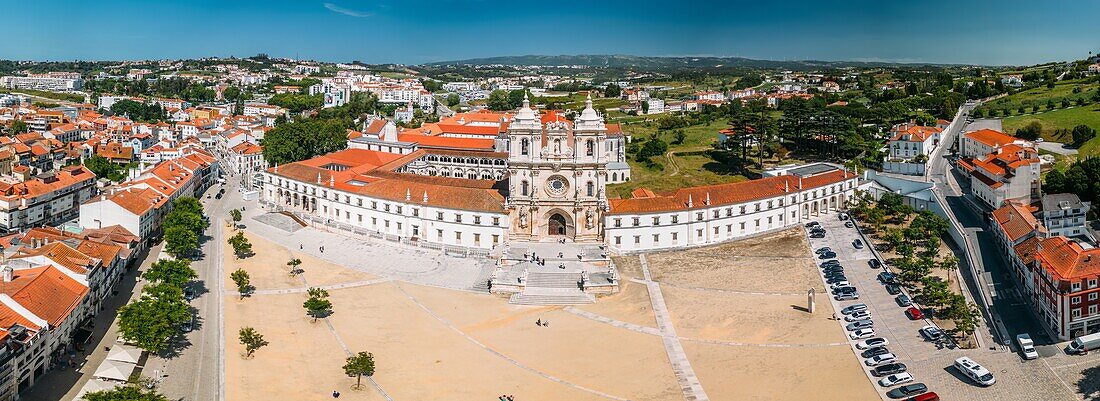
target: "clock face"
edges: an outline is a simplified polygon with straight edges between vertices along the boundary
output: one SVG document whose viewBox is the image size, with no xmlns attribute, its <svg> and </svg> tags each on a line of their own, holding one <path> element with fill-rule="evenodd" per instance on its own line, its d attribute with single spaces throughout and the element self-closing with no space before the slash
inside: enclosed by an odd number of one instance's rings
<svg viewBox="0 0 1100 401">
<path fill-rule="evenodd" d="M 546 183 L 546 189 L 549 194 L 556 196 L 560 196 L 564 194 L 568 187 L 568 182 L 563 176 L 556 175 L 549 178 Z"/>
</svg>

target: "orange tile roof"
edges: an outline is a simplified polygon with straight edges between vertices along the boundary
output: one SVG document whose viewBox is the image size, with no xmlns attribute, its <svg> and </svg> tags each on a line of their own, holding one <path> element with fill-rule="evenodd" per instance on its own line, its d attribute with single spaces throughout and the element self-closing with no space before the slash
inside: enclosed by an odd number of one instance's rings
<svg viewBox="0 0 1100 401">
<path fill-rule="evenodd" d="M 796 191 L 799 187 L 799 179 L 791 174 L 740 182 L 696 187 L 684 188 L 668 194 L 626 199 L 609 199 L 612 214 L 650 213 L 707 208 L 719 205 L 728 205 L 781 196 L 789 191 Z M 801 179 L 803 190 L 820 187 L 841 182 L 846 179 L 855 179 L 856 176 L 843 170 L 829 172 Z M 705 201 L 709 198 L 709 204 Z"/>
<path fill-rule="evenodd" d="M 59 326 L 75 309 L 83 300 L 89 291 L 87 287 L 73 279 L 54 266 L 49 265 L 41 267 L 28 269 L 18 269 L 14 271 L 12 282 L 0 282 L 0 293 L 7 294 L 22 306 L 37 316 L 47 321 L 53 327 Z"/>
<path fill-rule="evenodd" d="M 964 134 L 965 136 L 988 146 L 1001 146 L 1012 143 L 1017 140 L 1017 138 L 1001 132 L 990 129 L 982 129 Z"/>
<path fill-rule="evenodd" d="M 30 249 L 24 248 L 20 250 L 10 258 L 14 259 L 18 259 L 37 256 L 41 256 L 46 258 L 77 274 L 87 274 L 89 268 L 95 265 L 93 258 L 82 253 L 62 242 L 53 242 L 37 248 Z"/>
<path fill-rule="evenodd" d="M 438 149 L 454 149 L 477 150 L 492 151 L 495 145 L 494 139 L 463 138 L 439 136 L 434 136 L 406 133 L 402 133 L 398 135 L 398 141 L 417 143 L 420 147 Z"/>
<path fill-rule="evenodd" d="M 1075 281 L 1085 278 L 1094 278 L 1100 274 L 1100 248 L 1094 248 L 1086 250 L 1076 243 L 1063 236 L 1044 238 L 1033 251 L 1034 259 L 1057 280 Z"/>
<path fill-rule="evenodd" d="M 1015 242 L 1020 238 L 1036 230 L 1045 231 L 1045 229 L 1033 215 L 1035 208 L 1016 202 L 1009 201 L 1003 206 L 991 212 L 995 221 L 1006 234 L 1011 242 Z"/>
</svg>

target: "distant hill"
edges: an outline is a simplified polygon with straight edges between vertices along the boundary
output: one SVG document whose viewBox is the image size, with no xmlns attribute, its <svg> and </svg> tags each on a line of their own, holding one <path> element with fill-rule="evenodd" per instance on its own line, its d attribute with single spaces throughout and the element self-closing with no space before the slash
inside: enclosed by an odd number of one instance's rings
<svg viewBox="0 0 1100 401">
<path fill-rule="evenodd" d="M 503 56 L 431 63 L 427 65 L 437 66 L 446 65 L 492 65 L 553 66 L 578 65 L 594 67 L 623 68 L 697 68 L 732 67 L 800 70 L 828 68 L 910 66 L 959 66 L 944 64 L 872 62 L 803 60 L 789 61 L 760 60 L 738 57 L 664 57 L 621 55 L 525 55 L 523 56 Z"/>
</svg>

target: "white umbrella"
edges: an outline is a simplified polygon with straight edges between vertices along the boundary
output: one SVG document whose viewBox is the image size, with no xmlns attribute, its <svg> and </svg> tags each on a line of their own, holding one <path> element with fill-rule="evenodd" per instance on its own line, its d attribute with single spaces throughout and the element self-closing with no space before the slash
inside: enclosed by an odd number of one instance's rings
<svg viewBox="0 0 1100 401">
<path fill-rule="evenodd" d="M 74 401 L 82 400 L 85 394 L 107 390 L 110 390 L 121 385 L 121 383 L 115 382 L 109 382 L 93 379 L 91 379 L 83 386 L 74 399 Z"/>
<path fill-rule="evenodd" d="M 106 357 L 107 360 L 131 363 L 135 364 L 139 363 L 141 357 L 144 351 L 138 348 L 122 345 L 113 346 Z"/>
<path fill-rule="evenodd" d="M 136 364 L 109 360 L 105 360 L 100 365 L 93 376 L 100 379 L 109 380 L 127 381 L 132 373 L 136 369 Z"/>
</svg>

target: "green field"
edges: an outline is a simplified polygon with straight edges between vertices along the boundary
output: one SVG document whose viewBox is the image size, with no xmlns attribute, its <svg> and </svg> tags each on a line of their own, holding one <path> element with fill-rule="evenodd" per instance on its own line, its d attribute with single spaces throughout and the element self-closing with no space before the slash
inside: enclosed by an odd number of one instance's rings
<svg viewBox="0 0 1100 401">
<path fill-rule="evenodd" d="M 1084 124 L 1100 130 L 1100 104 L 1094 104 L 1081 107 L 1075 107 L 1044 112 L 1031 115 L 1025 115 L 1009 117 L 1002 120 L 1003 128 L 1005 132 L 1010 134 L 1032 122 L 1036 121 L 1043 125 L 1042 137 L 1048 140 L 1062 142 L 1070 142 L 1070 138 L 1055 137 L 1054 132 L 1059 129 L 1071 129 L 1077 125 Z"/>
<path fill-rule="evenodd" d="M 694 186 L 718 184 L 748 180 L 745 176 L 739 174 L 735 171 L 736 167 L 717 161 L 710 151 L 696 151 L 683 154 L 677 154 L 659 159 L 660 167 L 656 168 L 649 168 L 645 165 L 629 159 L 632 177 L 631 181 L 621 184 L 607 185 L 609 197 L 629 198 L 632 190 L 641 187 L 647 188 L 659 193 L 673 191 L 679 188 Z"/>
<path fill-rule="evenodd" d="M 1019 107 L 1024 106 L 1027 112 L 1031 112 L 1031 106 L 1039 105 L 1041 110 L 1045 110 L 1049 99 L 1059 104 L 1063 98 L 1075 103 L 1078 98 L 1083 98 L 1090 102 L 1100 84 L 1091 79 L 1078 79 L 1058 82 L 1054 88 L 1048 88 L 1044 85 L 1016 93 L 987 103 L 982 106 L 983 109 L 996 109 L 1007 110 L 1014 114 L 1018 114 Z M 1080 88 L 1079 93 L 1074 93 L 1075 88 Z"/>
</svg>

